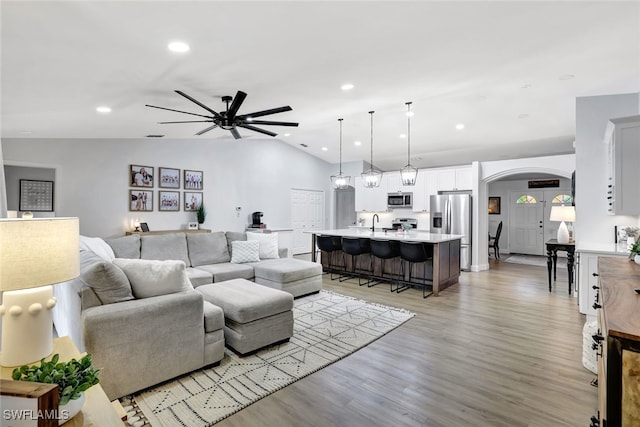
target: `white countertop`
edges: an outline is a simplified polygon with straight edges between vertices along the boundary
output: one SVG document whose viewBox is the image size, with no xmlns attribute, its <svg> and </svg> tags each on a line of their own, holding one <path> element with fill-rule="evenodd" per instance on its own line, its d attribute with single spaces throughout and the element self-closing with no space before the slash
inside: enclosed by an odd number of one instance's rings
<svg viewBox="0 0 640 427">
<path fill-rule="evenodd" d="M 372 232 L 370 228 L 365 229 L 355 228 L 350 228 L 346 229 L 320 230 L 309 230 L 304 232 L 319 235 L 326 235 L 346 237 L 368 238 L 392 240 L 407 241 L 412 241 L 430 243 L 437 243 L 461 239 L 463 235 L 443 234 L 439 234 L 417 231 L 402 232 L 392 231 L 385 232 L 381 230 Z"/>
<path fill-rule="evenodd" d="M 610 255 L 615 256 L 628 256 L 629 254 L 626 242 L 621 244 L 609 243 L 598 243 L 584 242 L 580 241 L 576 246 L 576 252 L 594 253 Z"/>
</svg>

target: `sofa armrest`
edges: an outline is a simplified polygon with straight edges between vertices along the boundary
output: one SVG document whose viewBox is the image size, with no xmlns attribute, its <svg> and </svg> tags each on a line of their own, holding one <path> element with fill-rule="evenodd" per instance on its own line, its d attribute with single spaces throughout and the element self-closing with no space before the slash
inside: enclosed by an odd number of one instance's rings
<svg viewBox="0 0 640 427">
<path fill-rule="evenodd" d="M 93 354 L 94 365 L 103 370 L 100 383 L 111 400 L 134 392 L 201 367 L 204 361 L 204 319 L 202 294 L 193 290 L 181 293 L 178 293 L 93 307 L 83 311 L 82 316 L 84 344 L 87 352 Z"/>
</svg>

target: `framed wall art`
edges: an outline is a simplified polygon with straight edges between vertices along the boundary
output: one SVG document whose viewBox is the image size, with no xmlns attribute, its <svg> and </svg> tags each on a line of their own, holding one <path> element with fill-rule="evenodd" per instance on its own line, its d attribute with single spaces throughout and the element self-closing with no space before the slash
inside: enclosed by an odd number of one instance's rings
<svg viewBox="0 0 640 427">
<path fill-rule="evenodd" d="M 180 211 L 180 191 L 158 191 L 159 211 Z"/>
<path fill-rule="evenodd" d="M 499 197 L 489 197 L 488 208 L 488 213 L 491 214 L 500 214 L 501 212 L 501 208 L 500 203 L 501 205 L 501 198 Z"/>
<path fill-rule="evenodd" d="M 145 190 L 129 190 L 129 211 L 153 211 L 153 191 Z"/>
<path fill-rule="evenodd" d="M 168 168 L 162 167 L 158 167 L 158 174 L 160 179 L 159 183 L 159 187 L 166 188 L 173 188 L 180 189 L 180 169 Z"/>
<path fill-rule="evenodd" d="M 152 188 L 154 185 L 154 168 L 149 166 L 131 165 L 130 168 L 130 186 L 135 187 L 148 187 Z"/>
<path fill-rule="evenodd" d="M 53 212 L 54 203 L 54 181 L 48 181 L 20 179 L 19 182 L 20 186 L 19 190 L 19 211 Z"/>
<path fill-rule="evenodd" d="M 185 170 L 184 173 L 184 189 L 193 190 L 203 190 L 203 171 Z"/>
<path fill-rule="evenodd" d="M 184 192 L 184 211 L 196 211 L 203 201 L 203 193 L 199 192 Z"/>
</svg>

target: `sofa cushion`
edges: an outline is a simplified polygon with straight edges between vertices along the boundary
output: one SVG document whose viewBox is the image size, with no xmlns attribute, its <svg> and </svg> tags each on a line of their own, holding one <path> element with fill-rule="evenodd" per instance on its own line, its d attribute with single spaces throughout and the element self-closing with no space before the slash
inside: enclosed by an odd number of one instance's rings
<svg viewBox="0 0 640 427">
<path fill-rule="evenodd" d="M 203 270 L 209 273 L 213 276 L 213 283 L 220 282 L 237 278 L 250 279 L 254 279 L 254 269 L 251 265 L 247 264 L 219 263 L 221 264 L 212 264 L 198 267 L 197 270 Z"/>
<path fill-rule="evenodd" d="M 187 267 L 186 269 L 188 277 L 191 283 L 195 287 L 200 286 L 205 284 L 209 284 L 213 283 L 213 277 L 212 273 L 206 271 L 199 268 Z"/>
<path fill-rule="evenodd" d="M 231 263 L 241 264 L 244 263 L 256 262 L 260 261 L 259 252 L 259 241 L 232 241 L 232 252 Z"/>
<path fill-rule="evenodd" d="M 263 278 L 272 281 L 282 283 L 287 283 L 312 277 L 322 275 L 322 266 L 318 263 L 292 258 L 282 258 L 262 261 L 253 265 L 255 272 L 255 277 Z"/>
<path fill-rule="evenodd" d="M 102 239 L 98 237 L 89 237 L 81 235 L 79 237 L 79 247 L 81 250 L 85 250 L 93 252 L 101 258 L 107 261 L 112 262 L 115 256 L 113 249 Z"/>
<path fill-rule="evenodd" d="M 140 259 L 140 236 L 136 234 L 133 235 L 110 239 L 105 240 L 113 250 L 116 258 Z"/>
<path fill-rule="evenodd" d="M 187 242 L 185 233 L 169 233 L 171 234 L 153 235 L 141 235 L 141 258 L 149 260 L 178 260 L 183 261 L 186 265 L 190 265 L 187 246 Z"/>
<path fill-rule="evenodd" d="M 123 259 L 115 258 L 114 263 L 122 269 L 131 283 L 133 294 L 136 298 L 144 298 L 186 291 L 193 289 L 186 272 L 186 268 L 183 261 L 175 260 L 167 260 Z"/>
<path fill-rule="evenodd" d="M 238 232 L 228 231 L 224 233 L 226 237 L 228 249 L 230 256 L 232 256 L 232 242 L 235 241 L 246 241 L 247 239 L 246 234 L 248 233 L 244 232 Z"/>
<path fill-rule="evenodd" d="M 108 261 L 106 261 L 91 251 L 81 250 L 79 254 L 80 258 L 80 277 L 83 282 L 92 289 L 102 304 L 110 304 L 134 299 L 130 283 L 126 275 L 119 267 Z"/>
<path fill-rule="evenodd" d="M 188 249 L 188 253 L 190 260 L 190 266 L 195 267 L 202 265 L 229 262 L 230 257 L 227 245 L 227 241 L 224 232 L 214 232 L 210 233 L 186 234 Z"/>
<path fill-rule="evenodd" d="M 263 233 L 247 232 L 247 241 L 259 241 L 259 257 L 261 260 L 279 258 L 278 247 L 278 233 Z"/>
<path fill-rule="evenodd" d="M 207 301 L 203 301 L 204 307 L 204 324 L 205 332 L 208 333 L 223 329 L 225 324 L 223 309 Z"/>
</svg>

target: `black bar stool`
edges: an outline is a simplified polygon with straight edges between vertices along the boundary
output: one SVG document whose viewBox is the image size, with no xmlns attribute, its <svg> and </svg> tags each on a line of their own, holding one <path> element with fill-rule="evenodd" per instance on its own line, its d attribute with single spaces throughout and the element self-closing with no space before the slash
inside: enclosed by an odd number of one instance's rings
<svg viewBox="0 0 640 427">
<path fill-rule="evenodd" d="M 372 261 L 373 265 L 372 274 L 376 282 L 367 286 L 370 287 L 374 286 L 388 279 L 389 278 L 385 278 L 385 264 L 387 260 L 396 258 L 400 256 L 400 242 L 393 240 L 388 240 L 370 239 L 371 254 L 374 257 Z M 380 258 L 381 270 L 380 276 L 376 276 L 373 272 L 375 268 L 375 258 Z M 396 280 L 400 279 L 400 274 L 391 272 L 390 275 Z M 391 282 L 391 288 L 393 288 L 393 282 Z"/>
<path fill-rule="evenodd" d="M 339 236 L 333 236 L 319 235 L 316 240 L 317 246 L 320 251 L 327 253 L 328 257 L 328 265 L 326 270 L 330 275 L 330 280 L 335 280 L 336 278 L 340 278 L 340 276 L 335 278 L 333 276 L 334 273 L 339 272 L 335 260 L 335 256 L 342 250 L 341 239 Z"/>
<path fill-rule="evenodd" d="M 370 282 L 370 275 L 372 272 L 371 256 L 370 243 L 369 239 L 354 238 L 348 237 L 342 237 L 343 262 L 344 260 L 345 271 L 347 270 L 346 255 L 351 255 L 351 271 L 347 271 L 348 274 L 354 277 L 358 277 L 358 284 L 361 286 Z M 357 266 L 357 261 L 362 259 L 362 255 L 369 255 L 369 269 L 362 268 Z M 361 279 L 367 277 L 367 281 L 363 283 Z M 340 281 L 346 280 L 346 278 L 341 278 Z"/>
<path fill-rule="evenodd" d="M 433 248 L 430 246 L 426 246 L 421 242 L 403 242 L 400 242 L 400 255 L 401 259 L 400 270 L 400 277 L 397 285 L 396 292 L 399 293 L 407 289 L 413 285 L 418 285 L 423 287 L 423 299 L 432 294 L 427 294 L 426 290 L 428 285 L 433 283 L 433 277 L 427 278 L 427 261 L 431 260 L 433 263 Z M 424 263 L 423 279 L 416 279 L 412 280 L 411 274 L 413 265 L 419 263 Z M 405 274 L 405 264 L 408 264 L 409 269 L 408 280 L 404 280 Z"/>
</svg>

